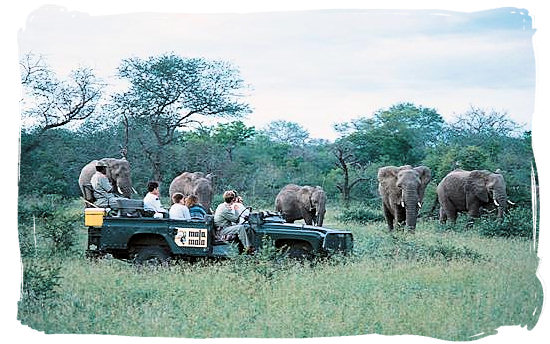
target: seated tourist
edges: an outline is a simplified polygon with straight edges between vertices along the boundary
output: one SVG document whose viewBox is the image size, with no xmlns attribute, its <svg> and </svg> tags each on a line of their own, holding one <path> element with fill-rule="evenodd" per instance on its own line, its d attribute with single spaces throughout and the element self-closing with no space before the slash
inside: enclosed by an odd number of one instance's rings
<svg viewBox="0 0 550 344">
<path fill-rule="evenodd" d="M 190 219 L 191 217 L 189 210 L 185 203 L 186 197 L 181 193 L 178 192 L 173 194 L 172 198 L 173 204 L 169 210 L 169 217 L 172 219 Z"/>
<path fill-rule="evenodd" d="M 246 253 L 254 253 L 254 247 L 255 233 L 249 224 L 236 224 L 238 220 L 238 215 L 236 211 L 237 206 L 235 204 L 236 197 L 234 191 L 226 191 L 223 195 L 224 201 L 216 209 L 214 216 L 214 222 L 218 230 L 218 237 L 223 240 L 231 240 L 236 236 L 244 247 Z"/>
<path fill-rule="evenodd" d="M 195 195 L 189 195 L 186 199 L 186 205 L 189 210 L 190 216 L 193 219 L 204 219 L 207 213 L 203 206 L 202 205 L 198 203 L 198 197 Z"/>
<path fill-rule="evenodd" d="M 167 210 L 162 207 L 160 199 L 160 195 L 159 186 L 158 182 L 150 181 L 147 186 L 148 193 L 146 195 L 143 200 L 144 206 L 144 210 L 147 211 L 154 212 L 153 217 L 158 218 L 167 217 Z"/>
</svg>

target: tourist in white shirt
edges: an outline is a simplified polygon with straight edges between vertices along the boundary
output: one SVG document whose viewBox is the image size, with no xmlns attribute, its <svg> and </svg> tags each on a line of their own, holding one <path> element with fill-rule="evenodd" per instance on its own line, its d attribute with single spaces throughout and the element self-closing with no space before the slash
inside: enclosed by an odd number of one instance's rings
<svg viewBox="0 0 550 344">
<path fill-rule="evenodd" d="M 181 193 L 178 192 L 173 194 L 172 198 L 173 204 L 170 208 L 169 213 L 169 217 L 172 219 L 189 219 L 191 218 L 190 213 L 188 208 L 185 204 L 185 196 Z"/>
<path fill-rule="evenodd" d="M 153 217 L 160 218 L 164 217 L 164 216 L 167 212 L 167 210 L 163 208 L 160 201 L 160 197 L 159 184 L 154 181 L 150 181 L 147 186 L 148 193 L 146 195 L 143 200 L 144 206 L 144 210 L 149 211 L 154 211 L 155 213 Z"/>
</svg>

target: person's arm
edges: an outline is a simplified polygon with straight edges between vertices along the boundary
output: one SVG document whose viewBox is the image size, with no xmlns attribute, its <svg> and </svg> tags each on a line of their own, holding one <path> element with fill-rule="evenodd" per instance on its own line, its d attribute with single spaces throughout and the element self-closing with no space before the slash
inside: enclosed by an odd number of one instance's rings
<svg viewBox="0 0 550 344">
<path fill-rule="evenodd" d="M 232 209 L 226 208 L 224 212 L 223 217 L 227 220 L 233 223 L 236 223 L 238 219 L 238 215 L 236 215 L 234 210 Z"/>
<path fill-rule="evenodd" d="M 100 188 L 104 190 L 106 192 L 112 192 L 113 187 L 112 186 L 108 179 L 109 178 L 104 177 L 99 179 L 99 184 Z"/>
</svg>

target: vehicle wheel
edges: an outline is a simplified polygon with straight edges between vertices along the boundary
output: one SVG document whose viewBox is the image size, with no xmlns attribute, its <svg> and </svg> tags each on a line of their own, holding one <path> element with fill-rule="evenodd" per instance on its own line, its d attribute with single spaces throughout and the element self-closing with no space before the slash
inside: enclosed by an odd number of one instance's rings
<svg viewBox="0 0 550 344">
<path fill-rule="evenodd" d="M 137 248 L 133 260 L 134 263 L 140 265 L 156 265 L 167 264 L 170 259 L 170 256 L 166 249 L 161 246 L 145 246 Z"/>
<path fill-rule="evenodd" d="M 310 259 L 313 257 L 312 252 L 311 246 L 305 243 L 294 243 L 290 245 L 290 246 L 286 251 L 286 256 L 290 258 L 297 259 Z"/>
</svg>

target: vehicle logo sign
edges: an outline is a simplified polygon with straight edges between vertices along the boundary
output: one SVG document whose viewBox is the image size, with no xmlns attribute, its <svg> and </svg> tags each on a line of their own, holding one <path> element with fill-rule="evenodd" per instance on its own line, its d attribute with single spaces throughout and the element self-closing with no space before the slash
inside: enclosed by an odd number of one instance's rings
<svg viewBox="0 0 550 344">
<path fill-rule="evenodd" d="M 207 247 L 208 243 L 207 242 L 207 229 L 201 228 L 176 228 L 177 230 L 174 240 L 177 246 L 184 247 Z"/>
</svg>

